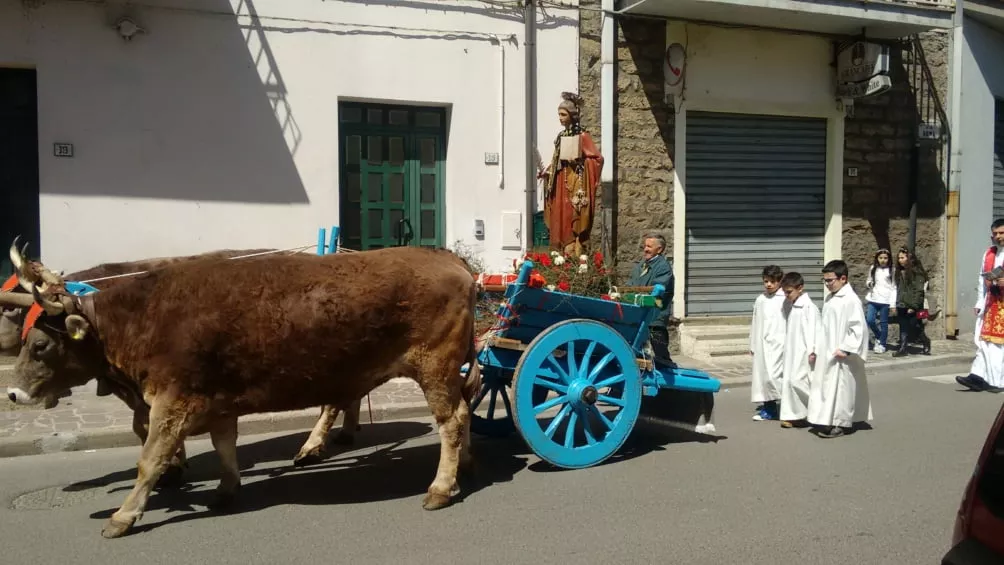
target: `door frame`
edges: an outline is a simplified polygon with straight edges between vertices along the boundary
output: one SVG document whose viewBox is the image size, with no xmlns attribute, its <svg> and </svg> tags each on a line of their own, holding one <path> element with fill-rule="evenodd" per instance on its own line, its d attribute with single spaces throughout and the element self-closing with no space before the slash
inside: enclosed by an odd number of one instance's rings
<svg viewBox="0 0 1004 565">
<path fill-rule="evenodd" d="M 674 316 L 683 319 L 687 317 L 685 299 L 686 291 L 686 140 L 688 111 L 713 112 L 815 118 L 826 118 L 826 173 L 824 215 L 824 263 L 842 257 L 843 193 L 843 158 L 845 131 L 844 112 L 834 107 L 809 107 L 756 103 L 740 104 L 707 99 L 698 101 L 684 101 L 679 104 L 674 126 L 675 157 L 673 175 L 673 259 L 675 286 L 673 305 Z M 716 318 L 701 316 L 702 320 Z M 820 292 L 826 292 L 819 283 Z"/>
<path fill-rule="evenodd" d="M 405 217 L 409 219 L 414 234 L 408 245 L 415 246 L 422 245 L 420 217 L 423 210 L 433 209 L 437 220 L 433 242 L 428 242 L 424 245 L 445 246 L 446 219 L 445 192 L 447 113 L 447 107 L 381 103 L 343 100 L 338 102 L 338 132 L 339 224 L 343 223 L 343 214 L 348 208 L 347 196 L 348 174 L 345 158 L 345 141 L 348 136 L 357 135 L 361 137 L 361 152 L 360 159 L 364 161 L 367 149 L 365 137 L 368 135 L 396 136 L 405 138 L 406 193 L 404 197 L 406 209 Z M 419 155 L 418 139 L 425 137 L 435 138 L 437 158 L 432 170 L 436 176 L 435 204 L 421 204 L 421 176 L 423 172 Z M 407 111 L 407 124 L 389 124 L 387 121 L 392 111 Z M 379 125 L 367 122 L 367 110 L 383 110 L 383 119 Z M 360 247 L 363 247 L 369 219 L 365 213 L 360 216 Z M 418 124 L 419 113 L 437 115 L 438 121 L 436 125 Z M 360 114 L 358 121 L 346 120 L 346 113 L 357 109 Z M 364 209 L 365 190 L 362 192 L 359 205 L 360 211 Z"/>
</svg>

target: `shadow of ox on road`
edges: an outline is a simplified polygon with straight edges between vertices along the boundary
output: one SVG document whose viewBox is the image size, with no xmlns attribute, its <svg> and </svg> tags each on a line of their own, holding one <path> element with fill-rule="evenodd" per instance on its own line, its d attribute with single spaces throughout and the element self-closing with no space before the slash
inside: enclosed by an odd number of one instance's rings
<svg viewBox="0 0 1004 565">
<path fill-rule="evenodd" d="M 242 484 L 235 504 L 225 512 L 232 514 L 257 511 L 281 504 L 325 505 L 376 502 L 424 495 L 439 458 L 438 432 L 432 424 L 425 422 L 396 421 L 368 424 L 356 436 L 356 444 L 342 449 L 330 445 L 328 458 L 313 466 L 293 467 L 292 458 L 306 438 L 308 432 L 298 432 L 238 445 Z M 160 526 L 214 516 L 207 507 L 213 499 L 216 482 L 220 476 L 219 459 L 213 450 L 191 456 L 184 477 L 186 482 L 181 488 L 161 488 L 151 496 L 146 512 L 159 509 L 182 513 L 160 522 L 137 524 L 135 532 L 149 531 Z M 493 484 L 511 481 L 518 472 L 526 468 L 533 472 L 562 471 L 541 460 L 528 465 L 528 458 L 536 458 L 518 434 L 502 439 L 487 439 L 474 435 L 471 441 L 476 466 L 474 474 L 459 477 L 461 492 L 455 499 L 455 504 Z M 726 437 L 700 434 L 687 430 L 686 426 L 660 425 L 660 421 L 641 420 L 621 450 L 600 465 L 612 464 L 664 449 L 671 443 L 715 442 Z M 128 491 L 136 477 L 135 466 L 63 487 L 62 492 L 78 492 L 106 488 L 105 495 Z M 403 448 L 406 442 L 428 435 L 433 435 L 433 442 Z M 105 520 L 116 510 L 112 507 L 89 515 L 94 520 Z M 261 469 L 259 464 L 285 462 L 283 466 Z M 646 407 L 650 415 L 657 406 L 650 402 Z"/>
</svg>

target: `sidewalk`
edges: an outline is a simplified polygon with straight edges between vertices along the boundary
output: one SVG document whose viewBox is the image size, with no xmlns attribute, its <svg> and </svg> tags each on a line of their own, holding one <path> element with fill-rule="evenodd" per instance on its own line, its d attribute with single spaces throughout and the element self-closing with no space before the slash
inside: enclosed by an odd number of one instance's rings
<svg viewBox="0 0 1004 565">
<path fill-rule="evenodd" d="M 87 385 L 74 389 L 71 397 L 65 398 L 52 410 L 34 410 L 0 411 L 0 457 L 8 457 L 66 451 L 74 451 L 139 445 L 139 441 L 131 429 L 132 411 L 114 396 L 96 397 L 96 381 Z M 370 422 L 427 417 L 431 415 L 423 394 L 413 380 L 395 379 L 371 392 L 368 404 L 364 397 L 359 422 L 364 426 Z M 958 340 L 939 340 L 933 342 L 931 356 L 915 355 L 897 359 L 888 352 L 880 355 L 870 354 L 867 363 L 870 374 L 897 372 L 906 368 L 950 366 L 970 363 L 976 349 L 971 337 L 961 336 Z M 320 412 L 318 407 L 298 411 L 251 415 L 240 419 L 239 434 L 244 435 L 273 432 L 308 430 L 313 426 Z M 751 362 L 746 358 L 736 361 L 708 364 L 678 356 L 674 359 L 681 366 L 703 370 L 722 381 L 722 390 L 749 385 Z M 0 371 L 10 371 L 12 360 L 1 359 Z"/>
</svg>

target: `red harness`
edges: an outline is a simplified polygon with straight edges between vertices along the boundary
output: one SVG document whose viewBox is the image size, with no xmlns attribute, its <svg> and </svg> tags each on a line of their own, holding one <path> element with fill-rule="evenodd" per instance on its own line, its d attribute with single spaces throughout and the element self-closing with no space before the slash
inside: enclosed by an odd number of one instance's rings
<svg viewBox="0 0 1004 565">
<path fill-rule="evenodd" d="M 27 335 L 34 326 L 40 316 L 44 313 L 44 309 L 36 303 L 31 305 L 25 317 L 23 324 L 21 338 L 23 343 L 26 339 Z M 19 285 L 18 276 L 14 274 L 6 280 L 0 288 L 0 292 L 7 292 L 11 291 Z"/>
</svg>

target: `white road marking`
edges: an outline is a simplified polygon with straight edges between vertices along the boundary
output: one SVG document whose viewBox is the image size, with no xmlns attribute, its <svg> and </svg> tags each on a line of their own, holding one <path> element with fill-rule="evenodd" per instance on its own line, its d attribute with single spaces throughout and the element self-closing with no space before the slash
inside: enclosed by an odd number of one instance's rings
<svg viewBox="0 0 1004 565">
<path fill-rule="evenodd" d="M 919 380 L 935 383 L 942 384 L 950 384 L 958 386 L 954 378 L 959 374 L 947 374 L 945 375 L 938 375 L 928 376 L 914 377 L 914 379 Z"/>
</svg>

